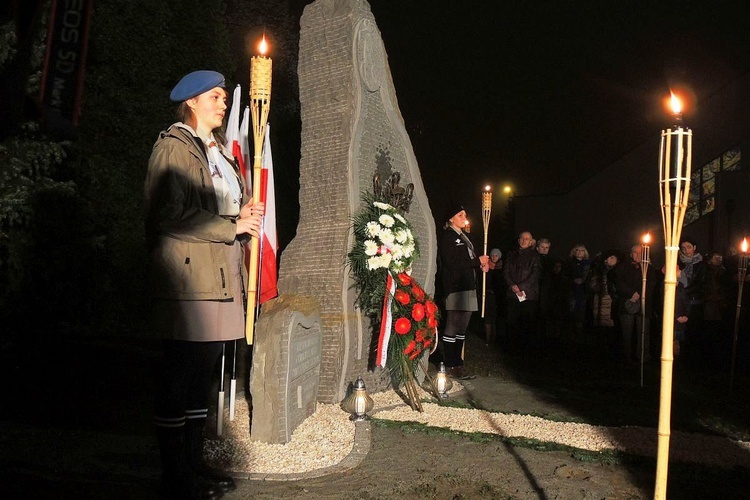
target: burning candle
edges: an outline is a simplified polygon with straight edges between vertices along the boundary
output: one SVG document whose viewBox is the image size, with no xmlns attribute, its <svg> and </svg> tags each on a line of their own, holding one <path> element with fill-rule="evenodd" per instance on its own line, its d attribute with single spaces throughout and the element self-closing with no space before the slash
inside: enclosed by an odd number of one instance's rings
<svg viewBox="0 0 750 500">
<path fill-rule="evenodd" d="M 679 98 L 670 90 L 670 106 L 676 121 L 678 123 L 682 121 L 682 104 Z"/>
<path fill-rule="evenodd" d="M 266 56 L 268 49 L 268 45 L 265 39 L 264 34 L 258 48 L 259 56 L 253 56 L 251 60 L 251 71 L 250 75 L 251 83 L 250 97 L 252 100 L 265 101 L 270 100 L 272 75 L 272 59 Z"/>
</svg>

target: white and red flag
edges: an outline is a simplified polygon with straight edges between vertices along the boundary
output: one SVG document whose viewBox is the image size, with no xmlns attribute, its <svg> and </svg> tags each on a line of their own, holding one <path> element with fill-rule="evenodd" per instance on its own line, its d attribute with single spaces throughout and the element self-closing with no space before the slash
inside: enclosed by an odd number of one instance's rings
<svg viewBox="0 0 750 500">
<path fill-rule="evenodd" d="M 240 165 L 240 170 L 245 179 L 247 188 L 247 192 L 252 193 L 252 166 L 249 159 L 249 135 L 250 113 L 249 106 L 246 106 L 244 110 L 242 120 L 239 129 L 239 139 L 240 155 L 238 158 Z"/>
<path fill-rule="evenodd" d="M 270 141 L 270 125 L 267 124 L 263 151 L 261 179 L 261 199 L 265 204 L 265 215 L 263 219 L 261 250 L 259 302 L 261 304 L 277 296 L 277 264 L 278 242 L 276 227 L 275 191 L 273 171 L 273 164 Z"/>
<path fill-rule="evenodd" d="M 229 149 L 238 162 L 240 167 L 240 171 L 244 177 L 245 169 L 244 160 L 241 147 L 240 116 L 241 86 L 238 84 L 235 88 L 232 100 L 232 105 L 227 122 L 226 129 L 226 138 L 225 147 Z"/>
</svg>

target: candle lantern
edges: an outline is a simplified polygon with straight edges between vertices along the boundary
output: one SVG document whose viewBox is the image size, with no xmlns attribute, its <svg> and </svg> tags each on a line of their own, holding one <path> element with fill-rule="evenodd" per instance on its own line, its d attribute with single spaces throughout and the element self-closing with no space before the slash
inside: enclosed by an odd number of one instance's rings
<svg viewBox="0 0 750 500">
<path fill-rule="evenodd" d="M 641 271 L 642 275 L 641 308 L 641 324 L 640 347 L 640 384 L 643 388 L 644 380 L 644 361 L 646 346 L 645 338 L 646 326 L 646 321 L 647 317 L 645 311 L 646 307 L 647 279 L 648 270 L 650 263 L 650 245 L 651 237 L 650 233 L 646 233 L 642 239 Z"/>
<path fill-rule="evenodd" d="M 342 408 L 351 414 L 350 420 L 357 422 L 366 420 L 369 418 L 366 414 L 374 408 L 374 402 L 367 392 L 364 382 L 360 376 L 354 383 L 352 392 L 342 403 Z"/>
<path fill-rule="evenodd" d="M 447 391 L 452 388 L 452 382 L 448 376 L 447 377 L 445 366 L 443 362 L 440 362 L 439 368 L 436 377 L 435 384 L 438 394 L 440 398 L 444 399 L 448 398 Z"/>
<path fill-rule="evenodd" d="M 692 131 L 682 125 L 682 106 L 680 100 L 672 93 L 670 102 L 673 112 L 674 124 L 671 128 L 662 130 L 659 154 L 659 173 L 660 197 L 665 246 L 665 260 L 666 272 L 664 284 L 660 394 L 658 433 L 657 462 L 654 499 L 665 499 L 668 467 L 672 389 L 673 351 L 675 294 L 677 282 L 676 273 L 680 237 L 688 201 L 690 186 L 692 154 Z"/>
<path fill-rule="evenodd" d="M 261 184 L 263 147 L 271 100 L 272 64 L 272 59 L 266 56 L 268 46 L 264 35 L 259 45 L 260 55 L 251 58 L 250 86 L 250 106 L 253 130 L 254 155 L 252 193 L 254 202 L 261 201 Z M 246 340 L 249 345 L 253 343 L 259 275 L 260 247 L 260 239 L 252 236 L 250 244 L 250 254 L 247 297 L 246 332 Z"/>
<path fill-rule="evenodd" d="M 488 237 L 488 232 L 492 203 L 492 194 L 490 186 L 488 184 L 482 194 L 482 213 L 484 237 L 483 251 L 483 255 L 487 255 Z M 484 318 L 485 314 L 486 292 L 486 272 L 482 272 L 482 300 L 481 317 Z"/>
<path fill-rule="evenodd" d="M 741 313 L 743 289 L 747 274 L 748 256 L 748 239 L 744 237 L 740 248 L 741 252 L 738 262 L 738 294 L 737 298 L 735 320 L 734 324 L 732 350 L 730 377 L 730 388 L 733 387 L 735 368 L 739 326 Z"/>
</svg>

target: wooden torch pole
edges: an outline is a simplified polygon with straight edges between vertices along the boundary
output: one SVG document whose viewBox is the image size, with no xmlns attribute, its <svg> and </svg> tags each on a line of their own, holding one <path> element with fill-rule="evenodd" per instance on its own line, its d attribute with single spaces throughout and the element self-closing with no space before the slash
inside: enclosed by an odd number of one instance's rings
<svg viewBox="0 0 750 500">
<path fill-rule="evenodd" d="M 270 107 L 271 93 L 272 59 L 264 55 L 266 50 L 265 36 L 260 45 L 260 51 L 261 55 L 252 57 L 251 63 L 250 105 L 253 128 L 254 150 L 253 179 L 252 193 L 254 202 L 260 201 L 263 145 Z M 249 346 L 253 342 L 255 323 L 255 311 L 257 299 L 260 255 L 260 239 L 252 236 L 251 241 L 248 283 L 247 292 L 246 339 Z"/>
<path fill-rule="evenodd" d="M 643 236 L 642 244 L 641 267 L 642 277 L 641 308 L 640 356 L 640 386 L 643 387 L 644 383 L 644 360 L 647 347 L 645 344 L 646 320 L 647 319 L 646 312 L 647 275 L 650 262 L 650 232 Z"/>
<path fill-rule="evenodd" d="M 748 245 L 747 238 L 744 238 L 741 247 L 741 254 L 738 263 L 738 293 L 736 307 L 732 346 L 730 377 L 730 389 L 732 389 L 734 384 L 737 347 L 738 341 L 738 334 L 741 315 L 743 288 L 746 277 L 748 258 Z"/>
<path fill-rule="evenodd" d="M 661 359 L 660 401 L 659 408 L 657 462 L 654 498 L 658 500 L 666 500 L 670 433 L 673 357 L 674 311 L 676 287 L 676 269 L 681 231 L 687 206 L 690 186 L 692 145 L 692 130 L 681 126 L 681 105 L 673 93 L 672 106 L 677 124 L 670 129 L 662 130 L 659 162 L 661 207 L 664 230 L 666 271 L 664 288 L 663 327 Z"/>
<path fill-rule="evenodd" d="M 488 230 L 489 226 L 492 202 L 492 193 L 488 184 L 482 194 L 482 213 L 484 236 L 483 255 L 487 255 L 488 237 Z M 481 317 L 484 318 L 485 314 L 486 292 L 486 273 L 482 272 L 482 300 Z"/>
</svg>

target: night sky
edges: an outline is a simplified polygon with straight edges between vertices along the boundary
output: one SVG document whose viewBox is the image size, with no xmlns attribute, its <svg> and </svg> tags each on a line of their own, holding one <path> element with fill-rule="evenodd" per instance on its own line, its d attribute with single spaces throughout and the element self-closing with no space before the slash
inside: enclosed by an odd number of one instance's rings
<svg viewBox="0 0 750 500">
<path fill-rule="evenodd" d="M 458 201 L 478 212 L 481 190 L 486 182 L 498 187 L 509 181 L 519 196 L 567 191 L 656 134 L 669 121 L 661 103 L 671 87 L 689 98 L 691 106 L 686 112 L 686 122 L 699 111 L 702 100 L 750 69 L 750 7 L 740 1 L 673 2 L 489 1 L 413 0 L 409 1 L 373 0 L 370 4 L 383 37 L 400 106 L 420 167 L 431 206 L 436 209 L 444 193 L 454 189 Z"/>
</svg>

